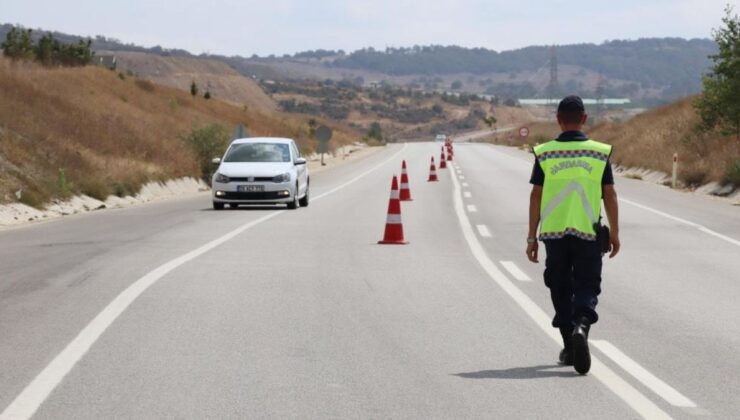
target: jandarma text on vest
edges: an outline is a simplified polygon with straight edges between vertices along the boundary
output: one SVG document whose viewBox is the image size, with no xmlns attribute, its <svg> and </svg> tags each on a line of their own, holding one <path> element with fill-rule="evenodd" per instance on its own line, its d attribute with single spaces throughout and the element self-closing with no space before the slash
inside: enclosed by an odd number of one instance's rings
<svg viewBox="0 0 740 420">
<path fill-rule="evenodd" d="M 586 170 L 590 175 L 594 168 L 587 162 L 583 160 L 577 159 L 573 159 L 575 160 L 571 160 L 560 162 L 555 165 L 550 169 L 551 175 L 554 175 L 561 171 L 561 170 L 573 168 L 581 168 Z"/>
</svg>

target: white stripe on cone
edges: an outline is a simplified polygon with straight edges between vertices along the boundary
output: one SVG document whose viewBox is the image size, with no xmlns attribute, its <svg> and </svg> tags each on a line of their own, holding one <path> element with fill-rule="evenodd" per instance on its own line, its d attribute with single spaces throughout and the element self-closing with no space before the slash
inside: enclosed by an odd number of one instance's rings
<svg viewBox="0 0 740 420">
<path fill-rule="evenodd" d="M 391 199 L 400 199 L 400 194 L 398 190 L 392 190 L 390 196 Z"/>
<path fill-rule="evenodd" d="M 389 224 L 402 224 L 401 214 L 388 214 L 387 217 L 386 223 Z"/>
</svg>

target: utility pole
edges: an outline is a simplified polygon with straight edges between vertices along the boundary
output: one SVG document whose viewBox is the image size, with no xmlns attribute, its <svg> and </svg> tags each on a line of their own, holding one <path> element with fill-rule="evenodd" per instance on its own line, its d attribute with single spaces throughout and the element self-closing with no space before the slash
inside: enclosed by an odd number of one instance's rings
<svg viewBox="0 0 740 420">
<path fill-rule="evenodd" d="M 606 82 L 604 77 L 602 73 L 599 73 L 595 94 L 596 94 L 596 122 L 600 122 L 604 114 L 605 110 L 605 103 L 604 99 L 605 95 Z"/>
<path fill-rule="evenodd" d="M 550 48 L 550 79 L 547 88 L 548 104 L 555 104 L 559 98 L 560 92 L 559 84 L 558 79 L 558 63 L 556 47 L 554 44 Z"/>
</svg>

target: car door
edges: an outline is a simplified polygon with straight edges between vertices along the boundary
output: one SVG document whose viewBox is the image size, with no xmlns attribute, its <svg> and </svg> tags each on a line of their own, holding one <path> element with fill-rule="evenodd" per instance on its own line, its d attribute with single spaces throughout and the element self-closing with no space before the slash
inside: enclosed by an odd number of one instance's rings
<svg viewBox="0 0 740 420">
<path fill-rule="evenodd" d="M 299 197 L 303 196 L 307 188 L 308 181 L 308 177 L 307 164 L 301 165 L 296 165 L 296 169 L 299 189 L 298 193 Z M 294 158 L 294 163 L 300 156 L 299 151 L 295 143 L 291 141 L 291 147 Z"/>
</svg>

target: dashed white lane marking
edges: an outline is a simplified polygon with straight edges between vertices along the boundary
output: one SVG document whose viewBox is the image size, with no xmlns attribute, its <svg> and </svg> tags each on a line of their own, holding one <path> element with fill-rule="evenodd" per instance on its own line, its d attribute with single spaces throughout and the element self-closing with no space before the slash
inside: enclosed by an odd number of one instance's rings
<svg viewBox="0 0 740 420">
<path fill-rule="evenodd" d="M 488 256 L 475 233 L 469 219 L 465 213 L 460 186 L 456 178 L 451 174 L 453 186 L 453 198 L 455 211 L 464 237 L 474 257 L 494 282 L 520 306 L 524 311 L 546 335 L 560 345 L 561 339 L 560 334 L 552 327 L 550 318 L 539 306 L 504 275 Z M 597 357 L 592 357 L 592 365 L 590 375 L 597 379 L 613 392 L 642 417 L 648 419 L 671 419 L 669 415 L 649 399 L 603 363 Z"/>
<path fill-rule="evenodd" d="M 740 241 L 712 230 L 702 225 L 690 221 L 664 212 L 639 203 L 626 199 L 620 197 L 618 201 L 623 202 L 661 216 L 668 219 L 678 222 L 697 229 L 702 232 L 725 241 L 737 246 L 740 246 Z"/>
<path fill-rule="evenodd" d="M 471 192 L 467 191 L 466 191 L 462 193 L 465 198 L 471 198 L 472 196 Z"/>
<path fill-rule="evenodd" d="M 189 252 L 167 262 L 132 283 L 111 302 L 62 350 L 0 414 L 0 420 L 23 420 L 31 418 L 52 392 L 110 326 L 141 294 L 171 271 L 184 264 L 227 242 L 247 230 L 286 212 L 286 210 L 271 212 Z M 313 201 L 319 200 L 352 184 L 393 160 L 406 149 L 407 143 L 401 149 L 379 164 L 344 183 L 313 198 Z"/>
<path fill-rule="evenodd" d="M 459 179 L 462 180 L 466 178 L 462 175 L 459 175 Z"/>
<path fill-rule="evenodd" d="M 470 213 L 476 212 L 478 211 L 476 206 L 471 204 L 466 206 L 468 207 L 467 208 L 468 212 L 472 212 Z"/>
<path fill-rule="evenodd" d="M 654 392 L 670 404 L 677 407 L 686 408 L 697 408 L 696 404 L 663 381 L 658 378 L 625 354 L 608 341 L 602 340 L 591 340 L 592 344 L 613 361 L 648 388 Z"/>
<path fill-rule="evenodd" d="M 476 227 L 481 237 L 490 237 L 492 236 L 490 231 L 489 230 L 486 225 L 476 225 Z"/>
<path fill-rule="evenodd" d="M 501 264 L 516 280 L 526 282 L 530 282 L 533 280 L 529 276 L 520 269 L 514 262 L 510 261 L 501 261 Z"/>
<path fill-rule="evenodd" d="M 463 187 L 467 187 L 470 185 L 466 182 L 463 182 L 462 185 Z"/>
</svg>

